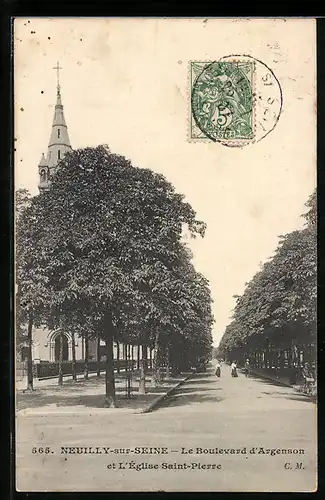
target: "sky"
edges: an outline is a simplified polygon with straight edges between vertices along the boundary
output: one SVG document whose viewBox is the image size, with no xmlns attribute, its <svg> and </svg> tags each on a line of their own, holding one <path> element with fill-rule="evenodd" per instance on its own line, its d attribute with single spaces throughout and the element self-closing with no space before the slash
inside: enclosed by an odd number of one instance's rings
<svg viewBox="0 0 325 500">
<path fill-rule="evenodd" d="M 235 301 L 233 296 L 244 293 L 245 285 L 277 248 L 278 236 L 302 227 L 305 222 L 300 215 L 306 211 L 305 204 L 316 184 L 316 102 L 315 21 L 310 19 L 271 20 L 199 19 L 37 18 L 16 18 L 14 29 L 15 164 L 15 186 L 28 188 L 33 195 L 38 193 L 38 164 L 42 154 L 47 152 L 56 97 L 56 62 L 62 67 L 60 78 L 62 100 L 72 148 L 108 144 L 111 150 L 130 159 L 134 166 L 151 169 L 164 175 L 196 210 L 198 219 L 207 223 L 206 236 L 190 242 L 196 268 L 209 279 L 213 301 L 214 323 L 213 336 L 216 346 L 230 321 Z M 271 67 L 280 82 L 283 95 L 282 113 L 274 130 L 260 142 L 243 147 L 230 148 L 214 142 L 191 142 L 188 137 L 189 105 L 189 61 L 213 61 L 229 54 L 250 54 Z"/>
</svg>

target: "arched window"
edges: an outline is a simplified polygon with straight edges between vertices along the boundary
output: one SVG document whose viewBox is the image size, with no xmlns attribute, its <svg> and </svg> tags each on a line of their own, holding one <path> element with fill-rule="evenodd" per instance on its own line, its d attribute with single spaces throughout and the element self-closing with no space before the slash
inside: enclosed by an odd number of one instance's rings
<svg viewBox="0 0 325 500">
<path fill-rule="evenodd" d="M 58 159 L 60 159 L 61 158 L 60 151 L 59 149 L 58 151 Z"/>
<path fill-rule="evenodd" d="M 45 169 L 42 169 L 40 173 L 40 181 L 42 182 L 46 182 L 47 178 L 47 174 Z"/>
<path fill-rule="evenodd" d="M 57 134 L 58 134 L 58 138 L 60 138 L 60 129 L 58 129 Z"/>
<path fill-rule="evenodd" d="M 65 334 L 61 334 L 62 338 L 63 348 L 63 353 L 62 360 L 64 361 L 68 361 L 69 357 L 68 340 L 67 336 Z M 55 339 L 55 361 L 59 361 L 60 353 L 60 334 L 58 334 Z"/>
</svg>

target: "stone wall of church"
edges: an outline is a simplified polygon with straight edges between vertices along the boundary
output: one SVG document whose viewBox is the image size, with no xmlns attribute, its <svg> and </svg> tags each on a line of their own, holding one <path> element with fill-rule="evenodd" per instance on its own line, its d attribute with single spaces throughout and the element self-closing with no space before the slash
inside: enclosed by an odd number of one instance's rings
<svg viewBox="0 0 325 500">
<path fill-rule="evenodd" d="M 47 361 L 51 362 L 58 361 L 59 351 L 59 331 L 51 331 L 45 328 L 35 328 L 33 331 L 33 343 L 32 354 L 33 360 L 36 364 L 42 361 Z M 68 333 L 63 333 L 64 340 L 63 359 L 68 361 L 72 361 L 72 342 L 71 337 Z M 80 360 L 84 359 L 85 353 L 84 339 L 75 335 L 75 342 L 76 360 Z M 89 339 L 89 360 L 97 360 L 97 343 L 96 339 Z M 130 359 L 137 360 L 138 351 L 137 346 L 130 347 Z M 121 360 L 125 359 L 124 345 L 120 342 L 119 349 L 119 357 Z M 101 359 L 105 359 L 105 345 L 103 341 L 101 341 Z M 116 343 L 113 344 L 113 353 L 114 359 L 117 359 L 118 349 Z M 150 356 L 150 351 L 148 347 L 147 354 L 148 360 Z M 140 358 L 142 358 L 142 348 L 140 348 Z"/>
</svg>

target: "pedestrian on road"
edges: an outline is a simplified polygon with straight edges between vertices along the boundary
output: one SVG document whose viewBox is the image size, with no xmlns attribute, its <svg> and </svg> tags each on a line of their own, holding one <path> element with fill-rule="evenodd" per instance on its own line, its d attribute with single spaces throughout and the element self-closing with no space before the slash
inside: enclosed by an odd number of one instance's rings
<svg viewBox="0 0 325 500">
<path fill-rule="evenodd" d="M 237 368 L 236 362 L 234 360 L 231 365 L 231 376 L 234 377 L 238 377 Z"/>
<path fill-rule="evenodd" d="M 219 361 L 217 360 L 216 368 L 215 373 L 216 376 L 219 377 L 221 376 L 221 366 Z"/>
<path fill-rule="evenodd" d="M 249 377 L 250 375 L 250 364 L 248 359 L 246 359 L 245 366 L 245 377 Z"/>
</svg>

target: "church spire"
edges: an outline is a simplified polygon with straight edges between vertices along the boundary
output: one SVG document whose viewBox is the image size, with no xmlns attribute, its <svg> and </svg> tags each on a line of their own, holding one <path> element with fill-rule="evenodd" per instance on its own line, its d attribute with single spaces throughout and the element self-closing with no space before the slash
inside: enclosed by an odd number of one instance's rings
<svg viewBox="0 0 325 500">
<path fill-rule="evenodd" d="M 53 68 L 57 71 L 57 95 L 51 132 L 46 159 L 42 157 L 39 167 L 40 182 L 39 187 L 40 191 L 49 187 L 49 177 L 54 174 L 58 164 L 63 158 L 66 153 L 72 149 L 71 146 L 67 126 L 65 120 L 61 96 L 61 90 L 59 78 L 59 72 L 61 68 L 57 62 L 57 66 Z M 46 168 L 46 176 L 43 174 Z"/>
</svg>

